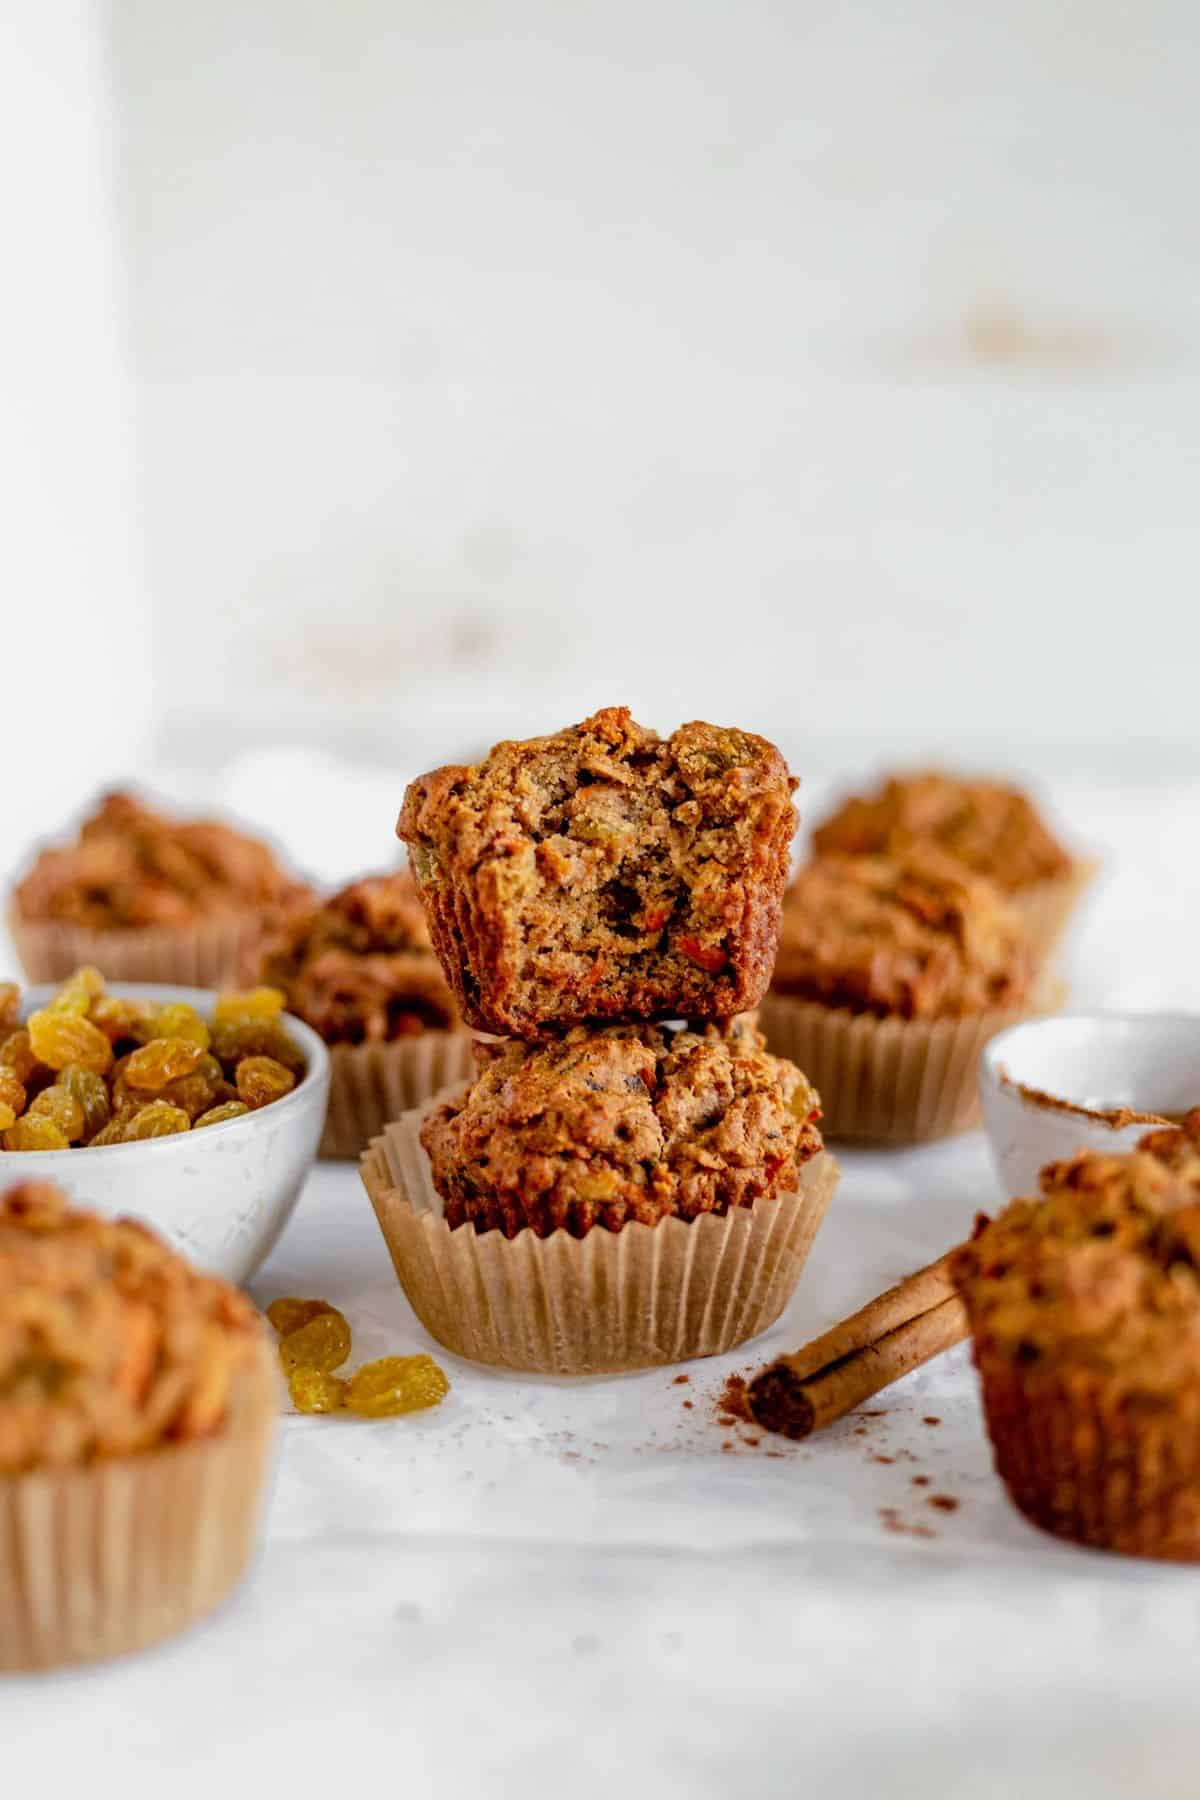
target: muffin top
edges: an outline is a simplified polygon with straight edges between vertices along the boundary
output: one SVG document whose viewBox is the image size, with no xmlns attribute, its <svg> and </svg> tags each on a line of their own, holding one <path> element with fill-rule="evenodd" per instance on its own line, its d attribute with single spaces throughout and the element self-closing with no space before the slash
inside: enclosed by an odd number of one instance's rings
<svg viewBox="0 0 1200 1800">
<path fill-rule="evenodd" d="M 937 771 L 891 777 L 869 794 L 850 797 L 813 831 L 813 845 L 817 854 L 893 855 L 919 843 L 937 846 L 974 873 L 987 878 L 1007 893 L 1070 873 L 1072 863 L 1068 853 L 1052 834 L 1026 793 L 998 782 L 958 779 Z"/>
<path fill-rule="evenodd" d="M 252 978 L 285 991 L 288 1009 L 308 1022 L 330 1044 L 384 1043 L 432 1029 L 452 1029 L 458 1020 L 453 997 L 432 949 L 427 923 L 412 877 L 406 869 L 355 881 L 325 901 L 293 908 L 256 954 Z"/>
<path fill-rule="evenodd" d="M 795 784 L 777 748 L 750 732 L 693 721 L 664 738 L 634 722 L 627 708 L 613 707 L 550 736 L 500 743 L 475 767 L 443 767 L 410 784 L 396 830 L 408 842 L 439 955 L 455 984 L 467 1023 L 488 1031 L 538 1037 L 583 1021 L 673 1017 L 726 1018 L 757 1003 L 769 980 L 790 843 L 797 816 L 790 797 Z"/>
<path fill-rule="evenodd" d="M 259 1330 L 256 1311 L 239 1292 L 218 1279 L 199 1273 L 142 1225 L 72 1210 L 60 1190 L 49 1183 L 29 1181 L 0 1193 L 0 1474 L 74 1465 L 210 1434 L 224 1422 L 234 1380 L 253 1358 Z"/>
<path fill-rule="evenodd" d="M 215 820 L 172 820 L 125 792 L 107 794 L 70 845 L 44 847 L 14 891 L 18 915 L 31 922 L 52 921 L 98 931 L 187 925 L 287 902 L 303 891 L 266 845 Z"/>
<path fill-rule="evenodd" d="M 1200 1377 L 1200 1111 L 1186 1116 L 1181 1127 L 1148 1133 L 1133 1153 L 1113 1156 L 1089 1151 L 1046 1167 L 1040 1177 L 1042 1198 L 1015 1200 L 956 1255 L 954 1275 L 967 1302 L 978 1348 L 1031 1367 L 1062 1363 L 1122 1373 L 1131 1386 L 1146 1394 L 1166 1392 L 1184 1376 Z"/>
<path fill-rule="evenodd" d="M 477 1046 L 479 1072 L 471 1087 L 430 1114 L 420 1132 L 451 1227 L 471 1221 L 479 1231 L 497 1227 L 511 1237 L 528 1225 L 541 1237 L 562 1228 L 579 1237 L 596 1225 L 615 1231 L 631 1220 L 651 1224 L 671 1213 L 687 1220 L 795 1189 L 800 1165 L 821 1151 L 819 1098 L 795 1065 L 767 1054 L 762 1036 L 747 1019 L 721 1027 L 679 1028 L 650 1024 L 573 1029 L 557 1040 L 537 1046 L 511 1041 Z"/>
<path fill-rule="evenodd" d="M 952 1017 L 1020 1004 L 1032 987 L 1033 953 L 1022 926 L 992 885 L 967 875 L 961 865 L 935 851 L 915 849 L 897 859 L 821 855 L 801 869 L 785 897 L 782 936 L 772 985 L 778 992 L 860 1012 L 911 1020 Z"/>
</svg>

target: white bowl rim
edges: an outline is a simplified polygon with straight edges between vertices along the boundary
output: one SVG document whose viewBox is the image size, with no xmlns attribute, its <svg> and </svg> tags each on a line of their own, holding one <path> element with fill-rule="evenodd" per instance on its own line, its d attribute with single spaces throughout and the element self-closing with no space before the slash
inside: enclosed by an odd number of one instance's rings
<svg viewBox="0 0 1200 1800">
<path fill-rule="evenodd" d="M 253 1120 L 269 1113 L 277 1123 L 283 1110 L 293 1108 L 329 1075 L 329 1049 L 313 1027 L 286 1010 L 277 1016 L 306 1055 L 307 1063 L 305 1074 L 292 1090 L 274 1102 L 245 1116 L 205 1128 L 206 1139 L 241 1127 L 253 1129 Z M 174 1148 L 183 1143 L 194 1149 L 194 1135 L 189 1131 L 124 1144 L 70 1146 L 67 1150 L 0 1152 L 0 1179 L 12 1164 L 46 1168 L 54 1159 L 97 1149 L 103 1154 L 122 1154 Z M 223 990 L 161 984 L 117 981 L 106 985 L 106 992 L 134 999 L 182 1001 L 208 1013 Z M 21 990 L 19 1015 L 22 1020 L 62 989 L 63 982 L 37 984 Z"/>
<path fill-rule="evenodd" d="M 1005 1029 L 990 1039 L 984 1047 L 980 1062 L 992 1073 L 1004 1047 L 1019 1036 L 1046 1033 L 1061 1026 L 1082 1025 L 1104 1028 L 1110 1026 L 1167 1026 L 1190 1027 L 1200 1034 L 1200 1013 L 1151 1011 L 1129 1012 L 1060 1012 L 1046 1017 L 1022 1021 Z"/>
</svg>

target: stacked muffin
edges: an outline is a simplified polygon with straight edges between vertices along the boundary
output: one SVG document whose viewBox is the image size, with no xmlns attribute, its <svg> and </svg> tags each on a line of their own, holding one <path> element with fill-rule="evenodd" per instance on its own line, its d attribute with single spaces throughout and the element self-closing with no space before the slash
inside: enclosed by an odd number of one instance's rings
<svg viewBox="0 0 1200 1800">
<path fill-rule="evenodd" d="M 1024 793 L 1005 786 L 934 774 L 892 778 L 874 794 L 849 799 L 814 832 L 814 854 L 786 895 L 781 950 L 762 1022 L 772 1048 L 801 1061 L 828 1097 L 826 1125 L 832 1136 L 918 1142 L 978 1123 L 977 1063 L 981 1047 L 999 1030 L 1056 1002 L 1058 985 L 1044 978 L 1044 964 L 1090 871 L 1059 845 Z"/>
<path fill-rule="evenodd" d="M 693 722 L 663 740 L 616 707 L 546 738 L 499 744 L 479 766 L 443 768 L 411 784 L 400 818 L 438 955 L 468 1026 L 497 1036 L 478 1046 L 475 1082 L 391 1126 L 364 1159 L 364 1176 L 402 1282 L 422 1320 L 447 1347 L 486 1361 L 561 1373 L 626 1368 L 723 1350 L 770 1325 L 793 1290 L 837 1175 L 821 1146 L 818 1098 L 798 1069 L 768 1053 L 752 1021 L 737 1016 L 760 1000 L 776 954 L 794 813 L 791 776 L 775 747 L 749 733 Z"/>
</svg>

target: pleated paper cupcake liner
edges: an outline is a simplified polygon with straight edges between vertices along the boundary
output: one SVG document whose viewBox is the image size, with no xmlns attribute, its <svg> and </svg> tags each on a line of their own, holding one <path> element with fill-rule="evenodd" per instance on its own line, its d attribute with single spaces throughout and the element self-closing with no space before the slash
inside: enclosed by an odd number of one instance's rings
<svg viewBox="0 0 1200 1800">
<path fill-rule="evenodd" d="M 402 1286 L 423 1325 L 447 1350 L 476 1362 L 538 1374 L 575 1375 L 622 1372 L 723 1353 L 766 1330 L 779 1317 L 795 1289 L 837 1183 L 838 1167 L 824 1152 L 803 1166 L 798 1191 L 688 1222 L 669 1216 L 653 1226 L 634 1222 L 615 1233 L 597 1227 L 580 1239 L 560 1230 L 543 1239 L 527 1229 L 511 1239 L 496 1229 L 479 1235 L 470 1225 L 449 1229 L 418 1138 L 423 1109 L 405 1114 L 374 1141 L 362 1159 L 361 1174 Z"/>
<path fill-rule="evenodd" d="M 278 1404 L 275 1358 L 265 1341 L 235 1391 L 227 1424 L 215 1436 L 75 1468 L 0 1477 L 0 1672 L 33 1671 L 116 1656 L 148 1647 L 181 1631 L 222 1604 L 243 1574 L 252 1554 Z"/>
<path fill-rule="evenodd" d="M 997 1470 L 1017 1508 L 1040 1528 L 1083 1545 L 1162 1560 L 1200 1561 L 1200 1385 L 1185 1386 L 1172 1402 L 1152 1409 L 1129 1406 L 1129 1390 L 1117 1375 L 1101 1370 L 1026 1367 L 976 1346 L 985 1413 Z"/>
<path fill-rule="evenodd" d="M 422 1105 L 440 1090 L 467 1078 L 472 1072 L 472 1038 L 468 1032 L 432 1031 L 386 1044 L 340 1045 L 330 1047 L 331 1081 L 327 1117 L 318 1155 L 324 1158 L 358 1159 L 371 1140 L 405 1112 Z"/>
<path fill-rule="evenodd" d="M 56 922 L 28 922 L 12 912 L 6 921 L 20 962 L 30 984 L 63 981 L 80 966 L 93 964 L 111 982 L 130 981 L 209 988 L 231 985 L 237 980 L 239 963 L 258 938 L 260 924 L 252 915 L 224 918 L 189 927 L 161 927 L 123 931 L 92 931 Z"/>
<path fill-rule="evenodd" d="M 1040 961 L 1045 962 L 1060 945 L 1086 892 L 1099 874 L 1100 863 L 1080 858 L 1074 863 L 1071 873 L 1061 878 L 1038 882 L 1021 891 L 1009 894 L 1007 898 L 1025 926 Z"/>
<path fill-rule="evenodd" d="M 759 1023 L 772 1053 L 795 1062 L 817 1089 L 822 1105 L 821 1130 L 826 1137 L 882 1142 L 923 1142 L 969 1129 L 981 1122 L 977 1062 L 988 1039 L 1023 1019 L 1055 1010 L 1062 1002 L 1062 985 L 1046 982 L 1029 1006 L 934 1021 L 883 1019 L 784 995 L 769 993 L 759 1008 Z"/>
</svg>

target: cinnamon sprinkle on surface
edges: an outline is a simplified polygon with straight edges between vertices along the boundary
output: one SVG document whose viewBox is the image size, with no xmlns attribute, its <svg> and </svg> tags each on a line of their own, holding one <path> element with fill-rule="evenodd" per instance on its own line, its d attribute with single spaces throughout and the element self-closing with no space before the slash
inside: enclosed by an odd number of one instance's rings
<svg viewBox="0 0 1200 1800">
<path fill-rule="evenodd" d="M 927 1426 L 934 1427 L 941 1425 L 941 1417 L 935 1415 L 923 1416 L 922 1422 Z"/>
<path fill-rule="evenodd" d="M 950 1495 L 938 1493 L 928 1497 L 928 1505 L 945 1512 L 952 1512 L 958 1509 L 960 1503 L 957 1498 Z"/>
</svg>

